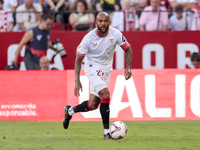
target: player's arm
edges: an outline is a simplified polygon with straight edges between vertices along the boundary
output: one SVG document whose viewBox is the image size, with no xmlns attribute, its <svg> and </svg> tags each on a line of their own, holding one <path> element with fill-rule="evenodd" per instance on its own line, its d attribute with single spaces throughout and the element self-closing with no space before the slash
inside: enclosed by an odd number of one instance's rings
<svg viewBox="0 0 200 150">
<path fill-rule="evenodd" d="M 83 58 L 84 60 L 85 55 L 81 55 L 77 53 L 75 63 L 75 87 L 74 92 L 75 96 L 78 96 L 76 97 L 80 96 L 79 90 L 81 89 L 82 92 L 82 85 L 80 81 L 80 74 L 82 62 Z"/>
<path fill-rule="evenodd" d="M 23 46 L 28 43 L 28 42 L 33 40 L 33 30 L 30 30 L 26 32 L 20 42 L 17 48 L 17 51 L 15 53 L 15 57 L 11 62 L 11 63 L 16 65 L 17 63 L 18 58 Z"/>
<path fill-rule="evenodd" d="M 131 71 L 132 59 L 132 50 L 130 45 L 125 51 L 126 61 L 127 66 L 126 67 L 124 74 L 126 80 L 127 80 L 131 77 L 132 73 Z"/>
</svg>

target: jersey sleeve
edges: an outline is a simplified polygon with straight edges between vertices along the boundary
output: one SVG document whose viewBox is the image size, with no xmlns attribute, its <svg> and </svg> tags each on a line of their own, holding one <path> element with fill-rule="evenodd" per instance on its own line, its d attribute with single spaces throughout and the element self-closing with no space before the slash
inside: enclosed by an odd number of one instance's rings
<svg viewBox="0 0 200 150">
<path fill-rule="evenodd" d="M 120 31 L 119 31 L 117 35 L 117 42 L 123 50 L 127 50 L 130 45 L 127 40 Z"/>
<path fill-rule="evenodd" d="M 80 55 L 81 55 L 85 56 L 88 50 L 89 49 L 88 44 L 87 36 L 85 36 L 79 45 L 77 49 L 77 53 Z"/>
</svg>

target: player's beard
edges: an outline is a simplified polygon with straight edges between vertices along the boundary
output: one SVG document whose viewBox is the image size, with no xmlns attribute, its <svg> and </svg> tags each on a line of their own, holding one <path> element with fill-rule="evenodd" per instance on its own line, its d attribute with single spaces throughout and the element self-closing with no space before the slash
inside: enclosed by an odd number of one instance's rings
<svg viewBox="0 0 200 150">
<path fill-rule="evenodd" d="M 98 25 L 98 30 L 103 34 L 105 34 L 108 30 L 109 27 L 107 27 L 105 31 L 102 31 L 100 27 Z"/>
</svg>

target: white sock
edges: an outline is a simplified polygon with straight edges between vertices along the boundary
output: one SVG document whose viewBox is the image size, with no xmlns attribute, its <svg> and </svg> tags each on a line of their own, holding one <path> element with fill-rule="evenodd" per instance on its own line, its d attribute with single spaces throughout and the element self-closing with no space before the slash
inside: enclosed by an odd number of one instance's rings
<svg viewBox="0 0 200 150">
<path fill-rule="evenodd" d="M 104 135 L 108 133 L 109 133 L 109 129 L 104 129 Z"/>
<path fill-rule="evenodd" d="M 71 116 L 75 113 L 73 107 L 70 107 L 68 111 L 68 114 Z"/>
</svg>

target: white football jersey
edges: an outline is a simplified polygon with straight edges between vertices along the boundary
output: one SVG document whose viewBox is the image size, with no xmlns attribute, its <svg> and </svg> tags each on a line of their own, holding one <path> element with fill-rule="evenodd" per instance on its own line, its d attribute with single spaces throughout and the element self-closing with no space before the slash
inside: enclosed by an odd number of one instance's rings
<svg viewBox="0 0 200 150">
<path fill-rule="evenodd" d="M 100 69 L 105 72 L 109 72 L 112 70 L 112 66 L 114 53 L 114 51 L 117 43 L 118 44 L 123 48 L 121 49 L 126 50 L 129 46 L 130 45 L 127 41 L 123 35 L 119 30 L 112 27 L 109 27 L 107 36 L 101 37 L 97 34 L 97 29 L 98 28 L 94 29 L 87 34 L 85 35 L 77 49 L 77 53 L 80 55 L 85 55 L 85 69 L 93 67 L 93 68 Z"/>
</svg>

